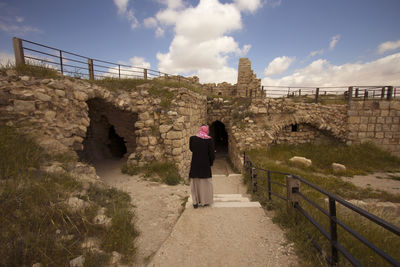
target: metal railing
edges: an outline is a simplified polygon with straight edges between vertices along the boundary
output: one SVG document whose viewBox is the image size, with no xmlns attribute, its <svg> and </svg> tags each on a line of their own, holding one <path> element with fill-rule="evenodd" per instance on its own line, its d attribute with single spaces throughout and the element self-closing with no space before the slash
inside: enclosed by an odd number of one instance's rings
<svg viewBox="0 0 400 267">
<path fill-rule="evenodd" d="M 142 67 L 138 67 L 91 58 L 67 51 L 38 43 L 14 37 L 13 42 L 16 64 L 37 64 L 52 68 L 60 72 L 61 74 L 71 76 L 77 78 L 85 78 L 90 80 L 101 79 L 106 77 L 119 79 L 123 78 L 142 79 L 160 78 L 174 80 L 180 82 L 191 82 L 188 78 L 178 75 L 173 75 L 158 71 Z"/>
<path fill-rule="evenodd" d="M 346 232 L 377 254 L 389 264 L 395 266 L 400 266 L 400 262 L 395 259 L 347 225 L 337 217 L 336 211 L 337 209 L 336 204 L 339 203 L 345 207 L 360 215 L 373 223 L 382 227 L 395 235 L 400 236 L 400 228 L 374 215 L 331 193 L 313 184 L 300 176 L 288 173 L 277 172 L 257 167 L 244 152 L 244 168 L 251 178 L 253 193 L 256 193 L 260 188 L 267 193 L 268 200 L 271 201 L 273 196 L 286 201 L 289 213 L 296 211 L 306 219 L 329 241 L 330 247 L 330 255 L 325 258 L 332 266 L 336 266 L 339 261 L 339 252 L 354 266 L 362 266 L 362 264 L 348 251 L 338 242 L 338 225 Z M 310 188 L 317 191 L 328 198 L 328 210 L 326 210 L 301 192 L 300 193 L 300 184 L 305 184 Z M 327 217 L 329 221 L 329 230 L 327 230 L 301 206 L 300 201 L 304 201 Z M 271 179 L 271 174 L 276 174 L 286 176 L 286 184 L 275 181 Z M 272 189 L 274 185 L 282 188 L 286 188 L 286 196 L 279 194 Z M 323 252 L 321 246 L 312 240 L 313 245 L 321 252 Z M 266 186 L 259 186 L 260 179 L 266 179 Z M 266 177 L 259 174 L 265 173 Z"/>
<path fill-rule="evenodd" d="M 294 98 L 306 100 L 317 103 L 321 101 L 330 102 L 341 100 L 345 101 L 360 100 L 377 100 L 384 99 L 389 100 L 400 97 L 400 86 L 372 86 L 328 87 L 296 87 L 274 86 L 261 86 L 258 96 L 263 97 L 279 98 L 280 97 Z M 253 95 L 257 98 L 257 94 Z"/>
</svg>

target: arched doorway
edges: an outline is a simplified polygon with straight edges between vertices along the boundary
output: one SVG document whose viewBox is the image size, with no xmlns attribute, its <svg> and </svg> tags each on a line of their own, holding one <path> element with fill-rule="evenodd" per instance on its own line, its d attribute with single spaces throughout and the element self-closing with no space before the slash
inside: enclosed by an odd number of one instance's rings
<svg viewBox="0 0 400 267">
<path fill-rule="evenodd" d="M 210 136 L 214 138 L 213 139 L 215 144 L 215 148 L 217 156 L 227 156 L 228 152 L 228 135 L 225 126 L 222 122 L 217 120 L 217 121 L 213 122 L 210 127 Z"/>
<path fill-rule="evenodd" d="M 136 138 L 134 124 L 138 118 L 137 114 L 118 109 L 109 103 L 105 102 L 103 99 L 95 98 L 88 101 L 90 124 L 87 130 L 86 137 L 83 142 L 83 150 L 78 152 L 80 160 L 94 164 L 105 159 L 120 159 L 135 151 L 136 147 Z"/>
</svg>

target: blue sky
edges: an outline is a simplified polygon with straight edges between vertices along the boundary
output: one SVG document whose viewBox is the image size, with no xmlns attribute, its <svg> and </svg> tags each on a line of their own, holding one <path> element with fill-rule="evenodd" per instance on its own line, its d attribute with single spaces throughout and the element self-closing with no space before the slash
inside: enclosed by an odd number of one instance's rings
<svg viewBox="0 0 400 267">
<path fill-rule="evenodd" d="M 201 82 L 226 82 L 236 83 L 239 57 L 247 57 L 251 60 L 253 69 L 264 85 L 311 86 L 382 85 L 400 85 L 400 0 L 208 0 L 101 0 L 95 1 L 67 0 L 16 0 L 0 1 L 0 56 L 3 63 L 13 58 L 11 39 L 15 36 L 94 58 L 146 67 L 169 73 L 199 76 Z"/>
</svg>

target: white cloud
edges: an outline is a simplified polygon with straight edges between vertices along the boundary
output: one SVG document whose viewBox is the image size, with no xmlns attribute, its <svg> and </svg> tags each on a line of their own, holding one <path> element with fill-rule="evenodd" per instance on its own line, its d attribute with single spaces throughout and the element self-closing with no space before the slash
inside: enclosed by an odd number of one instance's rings
<svg viewBox="0 0 400 267">
<path fill-rule="evenodd" d="M 157 20 L 153 17 L 149 17 L 145 19 L 144 19 L 143 23 L 145 27 L 150 28 L 156 28 L 157 26 Z"/>
<path fill-rule="evenodd" d="M 317 55 L 322 55 L 324 52 L 324 50 L 322 49 L 318 50 L 317 50 L 310 52 L 309 56 L 313 57 Z"/>
<path fill-rule="evenodd" d="M 147 63 L 145 59 L 146 58 L 140 57 L 135 56 L 130 59 L 130 64 L 131 62 L 132 66 L 136 67 L 140 67 L 149 69 L 151 65 L 148 61 Z"/>
<path fill-rule="evenodd" d="M 295 70 L 293 74 L 277 79 L 273 79 L 269 77 L 265 77 L 262 81 L 263 85 L 277 86 L 275 85 L 288 86 L 341 86 L 364 85 L 393 85 L 395 86 L 400 84 L 400 53 L 396 53 L 379 59 L 374 61 L 363 63 L 349 63 L 341 65 L 332 65 L 329 61 L 322 59 L 315 60 L 309 65 L 304 68 Z"/>
<path fill-rule="evenodd" d="M 170 45 L 168 53 L 157 53 L 158 67 L 161 71 L 169 73 L 195 74 L 199 77 L 201 82 L 222 81 L 236 82 L 236 72 L 232 68 L 228 67 L 228 60 L 234 57 L 243 56 L 247 54 L 251 47 L 248 43 L 241 48 L 232 36 L 228 36 L 232 32 L 242 29 L 242 22 L 241 11 L 248 11 L 252 12 L 261 6 L 260 1 L 256 0 L 245 1 L 241 0 L 237 0 L 233 3 L 221 3 L 217 0 L 201 0 L 197 6 L 185 6 L 182 1 L 172 0 L 158 0 L 167 7 L 159 11 L 154 17 L 157 21 L 156 32 L 156 36 L 161 36 L 164 32 L 165 27 L 173 26 L 175 35 Z M 153 21 L 148 18 L 147 25 L 154 25 Z"/>
<path fill-rule="evenodd" d="M 123 17 L 127 19 L 131 24 L 131 28 L 133 29 L 138 27 L 139 25 L 139 23 L 137 19 L 134 14 L 134 10 L 128 8 L 129 0 L 114 0 L 114 4 L 117 6 L 118 10 L 118 14 Z"/>
<path fill-rule="evenodd" d="M 259 0 L 235 0 L 235 3 L 239 10 L 244 11 L 248 11 L 253 13 L 254 12 L 260 7 L 261 7 L 261 1 Z"/>
<path fill-rule="evenodd" d="M 389 51 L 392 51 L 398 49 L 400 46 L 400 40 L 392 42 L 390 41 L 380 44 L 378 47 L 378 52 L 379 54 L 383 54 Z"/>
<path fill-rule="evenodd" d="M 282 56 L 284 57 L 277 57 L 269 63 L 268 67 L 264 70 L 265 75 L 268 76 L 273 76 L 285 72 L 295 60 L 295 57 L 290 58 L 292 57 Z"/>
<path fill-rule="evenodd" d="M 0 52 L 0 66 L 5 66 L 9 64 L 13 64 L 15 63 L 15 59 L 14 54 L 9 53 L 5 52 Z"/>
<path fill-rule="evenodd" d="M 340 35 L 336 35 L 332 37 L 329 45 L 329 49 L 332 50 L 334 49 L 341 37 Z"/>
</svg>

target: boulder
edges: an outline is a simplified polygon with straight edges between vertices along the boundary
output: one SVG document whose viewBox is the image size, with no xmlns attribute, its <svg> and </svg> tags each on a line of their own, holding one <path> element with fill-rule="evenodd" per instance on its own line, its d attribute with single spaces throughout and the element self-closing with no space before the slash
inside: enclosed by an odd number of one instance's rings
<svg viewBox="0 0 400 267">
<path fill-rule="evenodd" d="M 346 166 L 342 164 L 336 163 L 332 163 L 332 168 L 334 172 L 342 172 L 346 171 Z"/>
<path fill-rule="evenodd" d="M 295 156 L 288 160 L 291 162 L 296 163 L 294 164 L 299 164 L 303 165 L 307 167 L 310 167 L 312 165 L 312 161 L 311 160 L 304 157 Z"/>
</svg>

